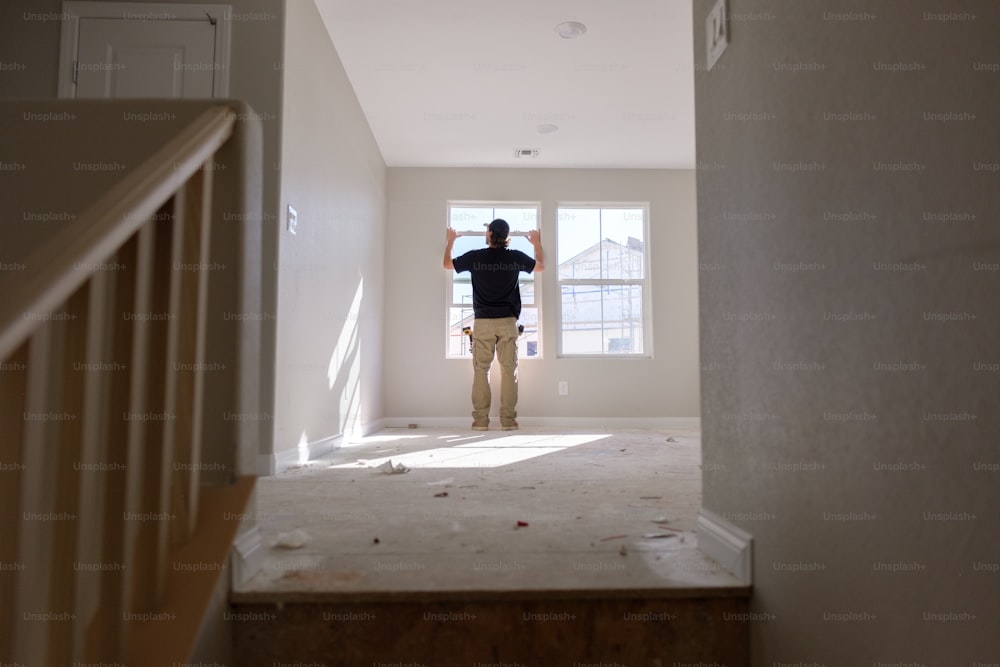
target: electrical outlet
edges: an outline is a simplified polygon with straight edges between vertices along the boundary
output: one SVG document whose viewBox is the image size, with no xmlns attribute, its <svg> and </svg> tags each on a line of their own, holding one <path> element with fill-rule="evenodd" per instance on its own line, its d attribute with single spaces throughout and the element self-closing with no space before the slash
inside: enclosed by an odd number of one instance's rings
<svg viewBox="0 0 1000 667">
<path fill-rule="evenodd" d="M 296 209 L 292 206 L 288 204 L 287 211 L 287 228 L 289 232 L 293 235 L 297 233 L 297 213 Z"/>
<path fill-rule="evenodd" d="M 711 69 L 725 50 L 729 42 L 729 27 L 727 5 L 727 0 L 717 0 L 706 19 L 706 38 L 707 60 L 707 69 Z"/>
<path fill-rule="evenodd" d="M 558 394 L 561 396 L 568 396 L 569 392 L 568 385 L 568 381 L 560 381 L 558 384 Z"/>
</svg>

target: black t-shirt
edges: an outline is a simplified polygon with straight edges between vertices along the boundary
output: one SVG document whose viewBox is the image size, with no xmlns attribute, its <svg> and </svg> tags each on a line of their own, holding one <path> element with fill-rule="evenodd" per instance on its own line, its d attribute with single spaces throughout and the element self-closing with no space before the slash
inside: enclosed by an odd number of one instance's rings
<svg viewBox="0 0 1000 667">
<path fill-rule="evenodd" d="M 459 273 L 470 271 L 473 290 L 473 304 L 475 317 L 486 319 L 519 317 L 521 310 L 521 299 L 519 289 L 520 272 L 532 273 L 536 261 L 522 251 L 505 248 L 488 248 L 472 250 L 452 260 L 454 268 Z"/>
</svg>

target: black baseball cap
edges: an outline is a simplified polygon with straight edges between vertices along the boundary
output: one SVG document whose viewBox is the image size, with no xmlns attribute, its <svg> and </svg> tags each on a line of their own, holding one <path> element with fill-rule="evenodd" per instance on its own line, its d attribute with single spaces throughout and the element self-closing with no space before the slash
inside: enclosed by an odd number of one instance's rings
<svg viewBox="0 0 1000 667">
<path fill-rule="evenodd" d="M 498 218 L 488 224 L 488 229 L 495 240 L 501 240 L 506 239 L 509 233 L 509 225 L 505 220 Z"/>
</svg>

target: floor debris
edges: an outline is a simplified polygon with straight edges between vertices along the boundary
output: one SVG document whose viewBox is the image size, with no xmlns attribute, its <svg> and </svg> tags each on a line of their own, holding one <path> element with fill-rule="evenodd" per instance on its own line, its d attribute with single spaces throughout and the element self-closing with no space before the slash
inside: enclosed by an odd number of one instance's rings
<svg viewBox="0 0 1000 667">
<path fill-rule="evenodd" d="M 400 463 L 393 466 L 391 459 L 382 464 L 377 466 L 377 470 L 387 474 L 403 474 L 409 472 L 410 469 Z"/>
<path fill-rule="evenodd" d="M 446 497 L 448 496 L 448 492 L 442 492 L 434 494 L 434 497 Z"/>
<path fill-rule="evenodd" d="M 622 544 L 619 550 L 619 554 L 622 556 L 627 556 L 628 554 L 628 550 L 626 546 L 627 545 Z"/>
<path fill-rule="evenodd" d="M 619 534 L 621 535 L 616 535 L 605 537 L 600 539 L 600 541 L 609 541 L 611 540 L 627 538 L 629 536 L 626 534 Z"/>
<path fill-rule="evenodd" d="M 529 526 L 529 523 L 525 521 L 518 520 L 516 524 L 517 528 L 521 527 L 525 527 Z"/>
<path fill-rule="evenodd" d="M 642 538 L 648 539 L 652 539 L 667 538 L 676 537 L 676 533 L 645 533 Z"/>
<path fill-rule="evenodd" d="M 297 549 L 302 547 L 309 541 L 310 537 L 308 533 L 301 529 L 296 529 L 286 532 L 279 532 L 277 537 L 272 546 L 279 548 L 292 549 Z"/>
<path fill-rule="evenodd" d="M 667 439 L 666 437 L 666 442 L 675 443 L 678 441 L 676 439 L 672 437 L 668 437 Z"/>
</svg>

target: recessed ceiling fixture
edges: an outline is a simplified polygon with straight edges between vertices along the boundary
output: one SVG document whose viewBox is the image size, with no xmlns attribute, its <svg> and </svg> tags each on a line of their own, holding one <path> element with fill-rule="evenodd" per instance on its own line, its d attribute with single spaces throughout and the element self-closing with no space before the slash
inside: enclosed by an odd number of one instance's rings
<svg viewBox="0 0 1000 667">
<path fill-rule="evenodd" d="M 536 127 L 537 132 L 541 134 L 547 134 L 556 132 L 559 129 L 557 125 L 553 124 L 545 123 L 547 124 L 541 124 Z"/>
<path fill-rule="evenodd" d="M 573 39 L 581 36 L 587 31 L 587 27 L 582 23 L 574 21 L 559 23 L 555 28 L 556 32 L 564 39 Z"/>
<path fill-rule="evenodd" d="M 526 148 L 521 148 L 517 149 L 514 149 L 514 158 L 537 158 L 539 154 L 538 149 Z"/>
</svg>

